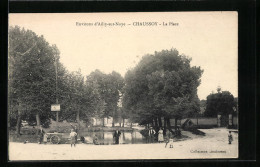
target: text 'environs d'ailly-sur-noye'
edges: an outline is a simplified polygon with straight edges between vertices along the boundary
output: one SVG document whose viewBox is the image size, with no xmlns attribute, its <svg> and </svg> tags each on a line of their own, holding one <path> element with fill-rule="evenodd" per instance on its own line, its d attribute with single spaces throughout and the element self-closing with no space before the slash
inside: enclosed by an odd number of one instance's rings
<svg viewBox="0 0 260 167">
<path fill-rule="evenodd" d="M 121 22 L 75 22 L 76 26 L 86 26 L 91 27 L 89 26 L 106 27 L 119 27 L 134 26 L 138 27 L 139 26 L 148 26 L 152 27 L 159 26 L 179 26 L 179 23 L 170 21 L 168 22 L 133 22 L 129 23 Z"/>
</svg>

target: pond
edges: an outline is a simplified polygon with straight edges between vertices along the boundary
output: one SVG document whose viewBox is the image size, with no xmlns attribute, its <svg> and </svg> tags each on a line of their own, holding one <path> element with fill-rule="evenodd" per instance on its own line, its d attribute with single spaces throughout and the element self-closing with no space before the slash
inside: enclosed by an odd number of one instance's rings
<svg viewBox="0 0 260 167">
<path fill-rule="evenodd" d="M 150 143 L 153 141 L 149 140 L 140 133 L 140 131 L 121 131 L 121 134 L 119 140 L 119 144 L 137 144 Z M 101 131 L 97 132 L 80 132 L 79 135 L 80 136 L 84 136 L 86 143 L 93 143 L 93 138 L 96 134 L 98 138 L 98 142 L 101 144 L 108 145 L 114 144 L 113 136 L 114 132 L 106 132 Z M 63 138 L 69 138 L 69 133 L 64 133 L 63 136 Z M 81 137 L 78 137 L 78 138 L 79 139 Z"/>
</svg>

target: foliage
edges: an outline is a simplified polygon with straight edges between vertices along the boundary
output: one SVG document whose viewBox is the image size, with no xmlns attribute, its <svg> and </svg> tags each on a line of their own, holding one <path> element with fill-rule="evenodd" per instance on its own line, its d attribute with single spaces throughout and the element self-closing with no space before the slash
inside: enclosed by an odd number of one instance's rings
<svg viewBox="0 0 260 167">
<path fill-rule="evenodd" d="M 9 28 L 9 39 L 8 72 L 8 96 L 9 118 L 10 126 L 15 126 L 18 116 L 23 120 L 27 120 L 32 125 L 36 123 L 35 115 L 38 113 L 42 124 L 47 127 L 50 122 L 50 118 L 55 119 L 55 113 L 51 112 L 50 109 L 51 104 L 59 103 L 61 105 L 60 120 L 76 121 L 76 114 L 79 113 L 82 120 L 88 121 L 91 114 L 95 99 L 97 99 L 94 92 L 86 84 L 80 70 L 75 72 L 68 72 L 59 60 L 59 50 L 55 45 L 50 46 L 43 36 L 38 36 L 30 30 L 21 29 L 20 27 L 17 26 Z M 57 68 L 57 91 L 56 88 L 56 66 Z"/>
<path fill-rule="evenodd" d="M 234 107 L 236 108 L 236 103 L 234 99 L 234 96 L 228 91 L 218 91 L 218 93 L 211 94 L 207 96 L 206 110 L 205 111 L 204 115 L 208 117 L 216 117 L 218 114 L 223 115 L 234 114 L 233 106 Z"/>
<path fill-rule="evenodd" d="M 137 66 L 133 69 L 128 71 L 125 76 L 125 84 L 123 102 L 123 108 L 131 115 L 138 115 L 139 122 L 142 123 L 152 122 L 152 120 L 158 117 L 175 118 L 180 118 L 184 116 L 187 116 L 199 111 L 199 101 L 197 95 L 197 88 L 200 83 L 200 78 L 203 71 L 198 67 L 191 67 L 190 64 L 191 59 L 183 55 L 179 55 L 178 51 L 174 49 L 169 50 L 164 50 L 160 52 L 157 52 L 153 55 L 148 55 L 144 56 Z"/>
<path fill-rule="evenodd" d="M 94 91 L 97 96 L 96 100 L 95 101 L 96 106 L 95 111 L 95 116 L 97 116 L 101 118 L 108 117 L 110 116 L 117 117 L 118 105 L 118 100 L 119 102 L 121 92 L 124 85 L 124 80 L 120 74 L 116 72 L 113 71 L 113 72 L 109 74 L 105 74 L 98 70 L 96 70 L 90 74 L 87 78 L 87 85 Z"/>
<path fill-rule="evenodd" d="M 197 96 L 197 88 L 200 83 L 200 78 L 203 71 L 198 67 L 191 67 L 190 64 L 191 59 L 183 55 L 179 55 L 178 51 L 174 49 L 156 52 L 152 55 L 147 55 L 139 62 L 137 66 L 126 73 L 125 79 L 118 73 L 114 71 L 109 74 L 105 74 L 98 70 L 93 71 L 85 79 L 80 70 L 73 72 L 68 72 L 59 59 L 59 50 L 55 45 L 51 45 L 45 40 L 43 36 L 39 36 L 30 30 L 21 29 L 19 26 L 9 27 L 8 84 L 8 113 L 10 125 L 13 126 L 20 120 L 26 120 L 31 124 L 35 124 L 36 120 L 36 115 L 39 115 L 42 125 L 47 127 L 50 122 L 50 118 L 55 119 L 55 114 L 50 111 L 51 104 L 59 103 L 62 106 L 59 115 L 60 120 L 76 121 L 83 120 L 89 123 L 92 116 L 103 118 L 112 116 L 114 120 L 120 117 L 127 118 L 140 123 L 150 123 L 162 117 L 167 118 L 175 118 L 179 119 L 186 116 L 192 116 L 200 110 L 199 105 L 200 102 Z M 122 99 L 122 108 L 118 103 Z"/>
<path fill-rule="evenodd" d="M 58 62 L 57 50 L 54 46 L 50 46 L 46 41 L 43 36 L 38 36 L 33 32 L 29 30 L 22 29 L 17 26 L 14 27 L 10 27 L 9 32 L 9 44 L 8 48 L 9 52 L 8 57 L 8 97 L 9 115 L 11 119 L 17 119 L 17 116 L 21 115 L 25 120 L 31 120 L 29 116 L 38 113 L 42 116 L 46 116 L 41 120 L 44 121 L 49 117 L 51 117 L 51 113 L 49 112 L 51 104 L 55 101 L 55 94 L 52 92 L 55 92 L 55 60 L 55 55 Z"/>
</svg>

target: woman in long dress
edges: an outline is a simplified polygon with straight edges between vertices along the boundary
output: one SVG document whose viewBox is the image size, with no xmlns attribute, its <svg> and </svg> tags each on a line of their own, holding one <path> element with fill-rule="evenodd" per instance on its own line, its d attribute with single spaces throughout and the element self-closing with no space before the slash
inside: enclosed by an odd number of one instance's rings
<svg viewBox="0 0 260 167">
<path fill-rule="evenodd" d="M 164 142 L 163 133 L 163 131 L 161 127 L 158 133 L 158 141 L 159 143 Z"/>
</svg>

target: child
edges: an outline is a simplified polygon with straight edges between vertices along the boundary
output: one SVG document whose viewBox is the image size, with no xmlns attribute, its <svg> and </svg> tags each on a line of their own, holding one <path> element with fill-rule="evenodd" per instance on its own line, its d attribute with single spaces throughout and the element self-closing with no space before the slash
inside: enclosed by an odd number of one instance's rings
<svg viewBox="0 0 260 167">
<path fill-rule="evenodd" d="M 232 137 L 231 131 L 229 131 L 228 140 L 229 140 L 229 144 L 231 144 L 233 140 L 233 135 Z"/>
<path fill-rule="evenodd" d="M 45 133 L 43 137 L 43 141 L 45 145 L 48 141 L 48 135 Z"/>
<path fill-rule="evenodd" d="M 169 140 L 169 144 L 170 148 L 173 148 L 173 138 L 170 138 Z"/>
<path fill-rule="evenodd" d="M 99 145 L 98 138 L 96 134 L 93 139 L 94 146 L 95 145 Z"/>
<path fill-rule="evenodd" d="M 173 148 L 173 136 L 171 132 L 169 132 L 169 136 L 167 141 L 166 142 L 165 149 L 169 143 L 169 145 L 170 147 L 168 148 Z"/>
</svg>

